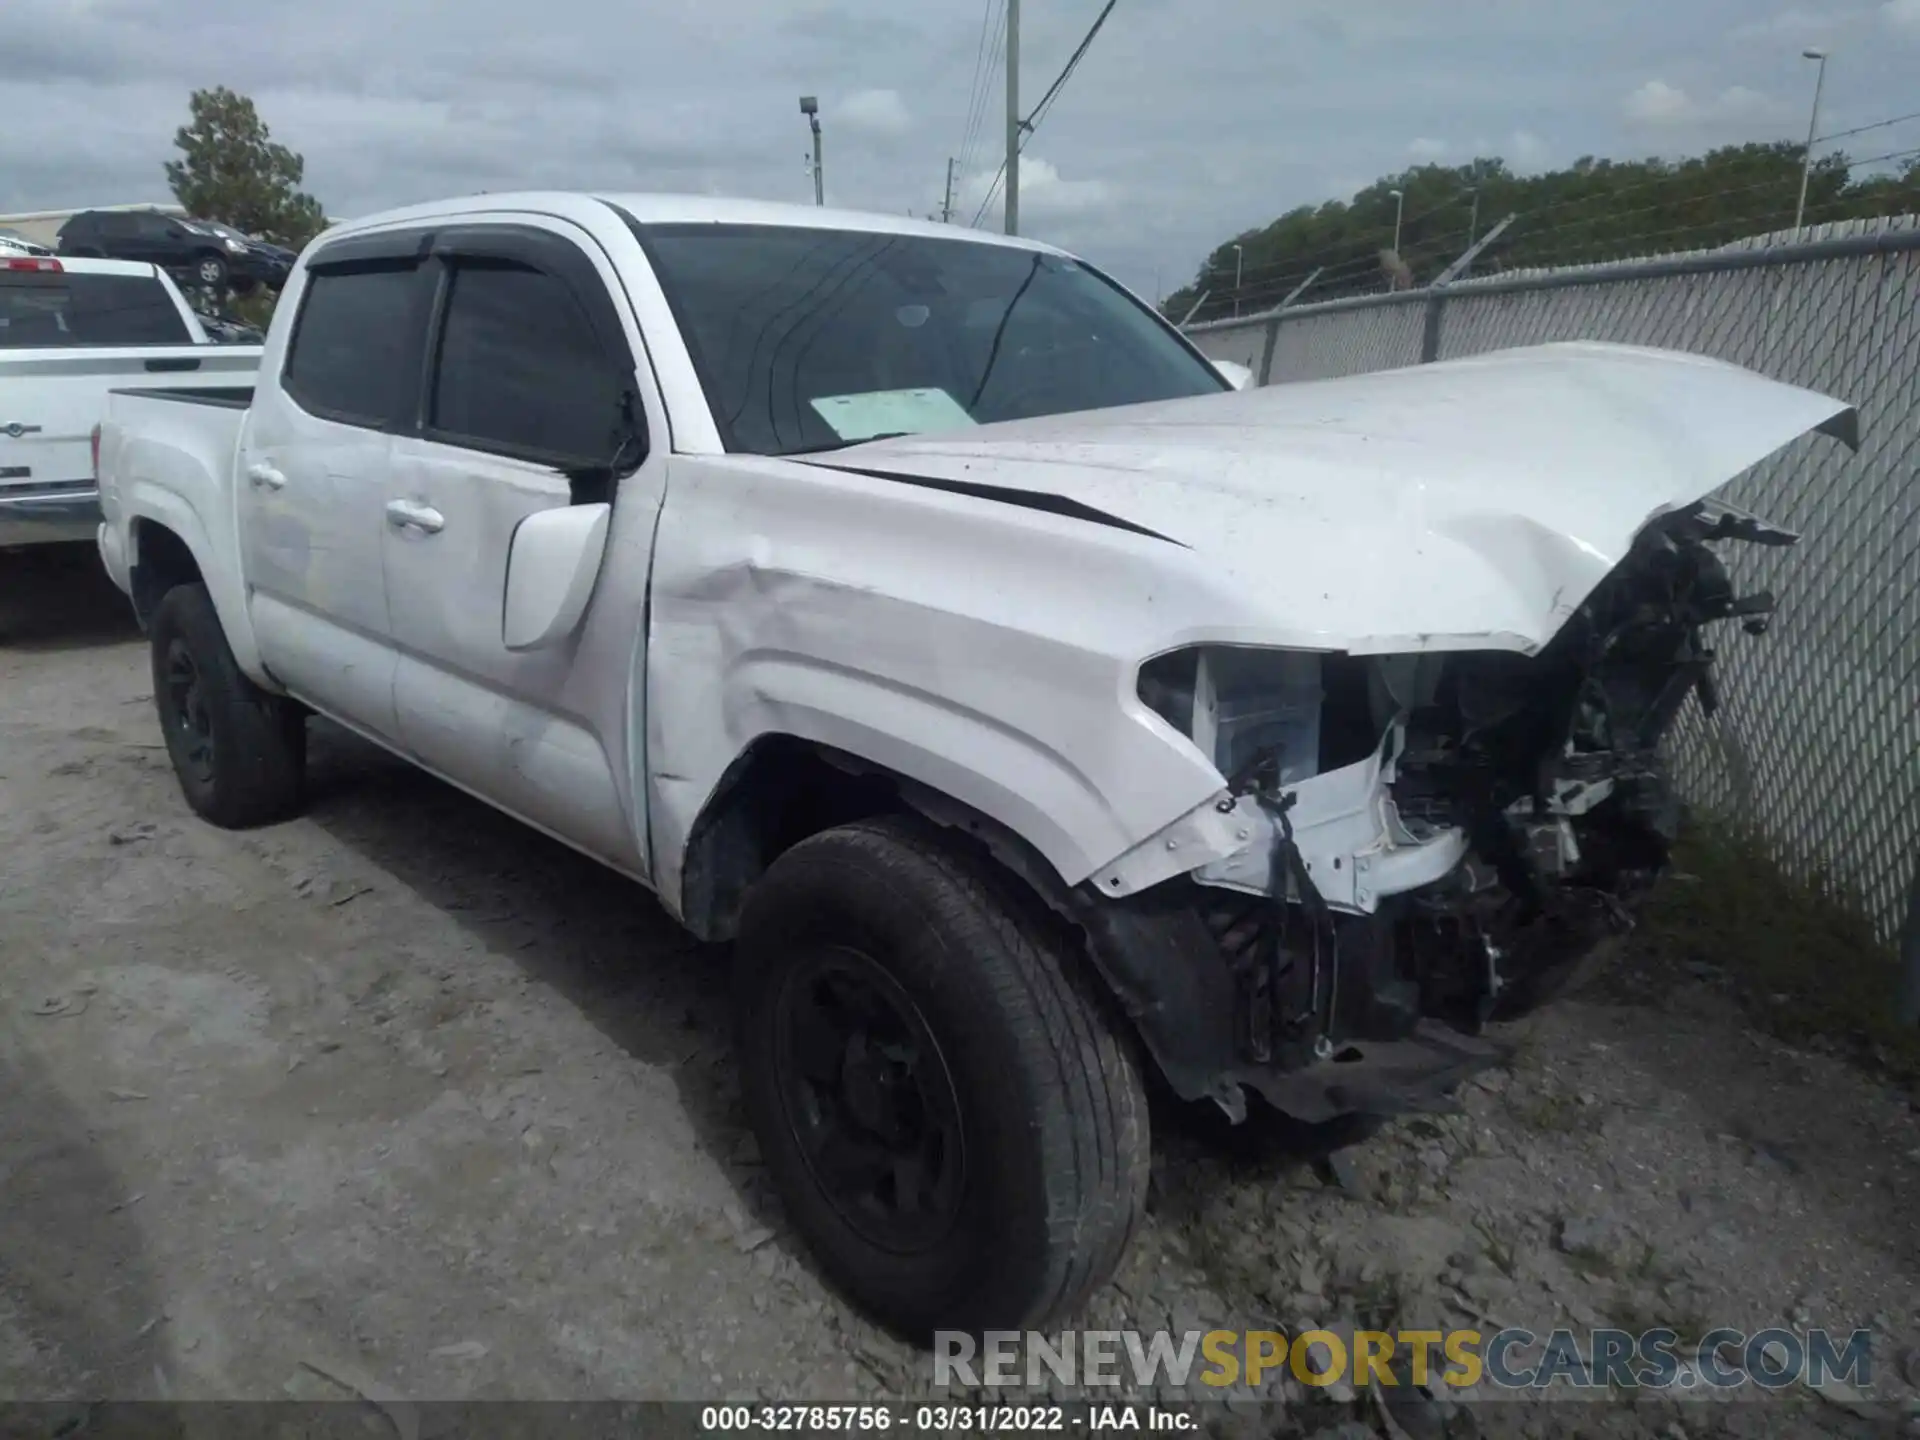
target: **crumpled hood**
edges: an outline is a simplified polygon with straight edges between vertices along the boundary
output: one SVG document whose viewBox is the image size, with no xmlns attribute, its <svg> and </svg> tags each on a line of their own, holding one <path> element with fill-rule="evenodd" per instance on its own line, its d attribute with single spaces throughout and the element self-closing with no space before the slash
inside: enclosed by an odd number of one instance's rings
<svg viewBox="0 0 1920 1440">
<path fill-rule="evenodd" d="M 1365 653 L 1471 648 L 1540 649 L 1626 552 L 1649 519 L 1696 501 L 1797 438 L 1817 429 L 1856 444 L 1857 413 L 1848 404 L 1700 356 L 1631 347 L 1583 343 L 1548 345 L 1342 379 L 1301 383 L 858 445 L 818 457 L 815 464 L 968 488 L 1056 497 L 1183 545 L 1220 580 L 1258 597 L 1294 643 Z"/>
</svg>

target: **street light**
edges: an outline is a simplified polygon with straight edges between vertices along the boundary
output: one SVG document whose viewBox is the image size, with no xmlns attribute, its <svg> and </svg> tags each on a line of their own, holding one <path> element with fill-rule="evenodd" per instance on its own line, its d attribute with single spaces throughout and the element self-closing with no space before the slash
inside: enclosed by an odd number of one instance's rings
<svg viewBox="0 0 1920 1440">
<path fill-rule="evenodd" d="M 1234 243 L 1233 248 L 1236 258 L 1234 305 L 1234 313 L 1236 317 L 1240 314 L 1241 292 L 1244 254 L 1242 245 Z"/>
<path fill-rule="evenodd" d="M 1819 114 L 1819 110 L 1828 55 L 1826 51 L 1818 49 L 1806 49 L 1802 58 L 1818 62 L 1818 67 L 1807 139 L 1803 160 L 1803 171 L 1795 224 L 1796 234 L 1803 227 Z"/>
<path fill-rule="evenodd" d="M 1396 215 L 1393 235 L 1392 250 L 1395 255 L 1399 256 L 1405 196 L 1403 190 L 1395 189 L 1388 192 L 1396 201 Z"/>
<path fill-rule="evenodd" d="M 822 165 L 822 135 L 818 112 L 817 98 L 812 96 L 801 96 L 799 102 L 800 110 L 809 120 L 812 135 L 814 188 L 817 206 L 824 206 L 824 189 Z"/>
</svg>

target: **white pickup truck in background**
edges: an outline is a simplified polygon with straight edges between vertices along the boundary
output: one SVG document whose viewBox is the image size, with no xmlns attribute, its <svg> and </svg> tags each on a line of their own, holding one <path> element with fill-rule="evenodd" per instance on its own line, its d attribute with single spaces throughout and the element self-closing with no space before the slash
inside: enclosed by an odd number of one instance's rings
<svg viewBox="0 0 1920 1440">
<path fill-rule="evenodd" d="M 26 255 L 0 251 L 0 548 L 93 539 L 100 517 L 90 454 L 92 432 L 105 413 L 108 390 L 133 384 L 214 392 L 235 384 L 243 395 L 258 365 L 260 346 L 215 345 L 168 275 L 149 263 Z"/>
<path fill-rule="evenodd" d="M 1444 1104 L 1461 1079 L 1502 1056 L 1482 1025 L 1536 1005 L 1617 927 L 1665 864 L 1675 814 L 1658 747 L 1688 696 L 1710 705 L 1708 627 L 1736 617 L 1762 628 L 1769 598 L 1739 599 L 1712 546 L 1793 538 L 1706 499 L 1713 489 L 1811 430 L 1851 439 L 1851 406 L 1697 356 L 1560 344 L 1317 384 L 1240 390 L 1158 315 L 1090 267 L 1044 244 L 889 218 L 699 198 L 485 195 L 341 224 L 303 253 L 273 319 L 252 398 L 114 392 L 99 445 L 103 558 L 149 634 L 158 719 L 188 804 L 226 827 L 286 818 L 301 804 L 307 714 L 317 711 L 632 877 L 701 938 L 733 941 L 743 1088 L 771 1177 L 821 1265 L 875 1315 L 906 1331 L 1032 1327 L 1074 1309 L 1113 1272 L 1143 1212 L 1148 1172 L 1147 1065 L 1185 1102 L 1325 1127 Z"/>
</svg>

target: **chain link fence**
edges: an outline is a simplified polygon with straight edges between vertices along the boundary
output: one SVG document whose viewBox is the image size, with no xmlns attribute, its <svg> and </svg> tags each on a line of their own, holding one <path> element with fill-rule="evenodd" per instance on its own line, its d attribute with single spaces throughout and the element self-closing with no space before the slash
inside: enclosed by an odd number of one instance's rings
<svg viewBox="0 0 1920 1440">
<path fill-rule="evenodd" d="M 1262 385 L 1318 379 L 1576 338 L 1705 353 L 1853 403 L 1862 415 L 1862 448 L 1856 456 L 1825 439 L 1803 440 L 1725 486 L 1725 497 L 1803 534 L 1795 547 L 1726 546 L 1730 567 L 1743 591 L 1772 590 L 1782 603 L 1771 631 L 1757 640 L 1732 632 L 1721 643 L 1722 710 L 1711 725 L 1691 706 L 1674 739 L 1676 773 L 1689 800 L 1753 829 L 1791 872 L 1825 882 L 1863 906 L 1881 936 L 1891 942 L 1920 903 L 1920 381 L 1920 218 L 1821 227 L 1802 238 L 1761 237 L 1719 250 L 1619 264 L 1518 273 L 1195 326 L 1188 332 L 1207 354 L 1248 364 Z"/>
</svg>

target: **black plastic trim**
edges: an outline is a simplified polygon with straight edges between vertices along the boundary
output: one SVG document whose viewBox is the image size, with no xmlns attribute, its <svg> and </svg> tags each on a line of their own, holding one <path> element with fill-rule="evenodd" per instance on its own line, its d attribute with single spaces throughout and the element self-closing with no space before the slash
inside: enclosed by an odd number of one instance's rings
<svg viewBox="0 0 1920 1440">
<path fill-rule="evenodd" d="M 1183 543 L 1151 529 L 1068 498 L 1044 492 L 922 476 L 864 467 L 838 465 L 815 459 L 789 456 L 784 458 L 826 469 L 998 502 L 1102 525 L 1155 539 L 1184 548 L 1190 548 Z"/>
</svg>

